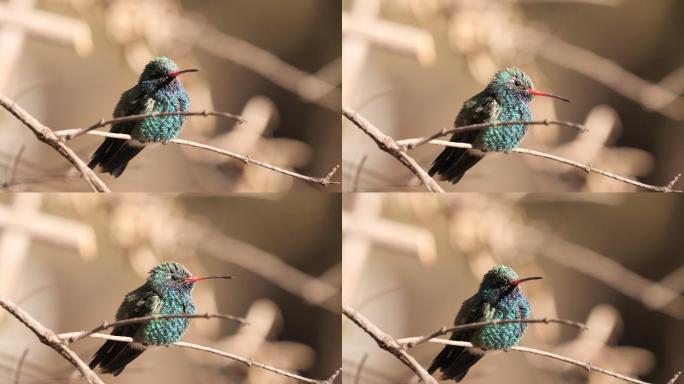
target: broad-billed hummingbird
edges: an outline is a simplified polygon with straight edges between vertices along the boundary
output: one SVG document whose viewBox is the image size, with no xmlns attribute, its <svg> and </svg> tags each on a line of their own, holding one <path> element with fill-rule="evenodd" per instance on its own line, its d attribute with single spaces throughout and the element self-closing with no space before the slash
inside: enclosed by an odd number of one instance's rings
<svg viewBox="0 0 684 384">
<path fill-rule="evenodd" d="M 531 121 L 531 115 L 528 104 L 532 101 L 534 96 L 543 96 L 552 97 L 567 102 L 571 102 L 564 98 L 536 90 L 533 85 L 528 75 L 518 68 L 506 68 L 496 73 L 485 89 L 466 101 L 455 119 L 454 127 L 474 124 L 513 121 Z M 469 149 L 462 148 L 446 147 L 433 163 L 429 173 L 430 177 L 436 174 L 440 180 L 446 180 L 454 184 L 461 180 L 466 171 L 472 167 L 489 151 L 505 152 L 517 147 L 522 140 L 527 130 L 527 126 L 522 124 L 497 126 L 476 130 L 456 132 L 449 141 L 472 144 L 473 148 Z"/>
<path fill-rule="evenodd" d="M 531 313 L 531 308 L 526 297 L 520 289 L 519 284 L 526 281 L 540 279 L 540 277 L 519 278 L 515 271 L 504 265 L 498 265 L 487 272 L 484 276 L 477 293 L 463 303 L 454 321 L 454 325 L 458 325 L 493 320 L 505 320 L 528 319 Z M 518 344 L 526 328 L 527 323 L 506 323 L 455 331 L 451 334 L 451 340 L 467 341 L 472 343 L 474 347 L 463 347 L 447 345 L 435 358 L 427 371 L 431 374 L 439 369 L 442 373 L 442 379 L 447 380 L 451 379 L 458 383 L 464 378 L 469 369 L 473 365 L 489 350 L 506 350 Z"/>
<path fill-rule="evenodd" d="M 136 85 L 123 93 L 118 102 L 113 113 L 114 118 L 156 112 L 186 112 L 190 104 L 189 97 L 177 77 L 183 73 L 199 71 L 195 69 L 189 69 L 179 70 L 176 64 L 167 57 L 158 57 L 151 60 L 145 67 Z M 132 139 L 126 140 L 111 138 L 106 138 L 90 159 L 88 166 L 99 172 L 109 173 L 115 177 L 121 176 L 129 161 L 143 149 L 146 143 L 153 142 L 159 142 L 166 143 L 170 140 L 176 138 L 185 120 L 185 116 L 177 115 L 145 118 L 141 120 L 122 122 L 113 124 L 110 132 L 127 134 L 131 135 Z"/>
<path fill-rule="evenodd" d="M 153 315 L 194 314 L 195 308 L 192 298 L 192 291 L 196 282 L 209 279 L 227 279 L 231 276 L 214 276 L 194 277 L 181 263 L 171 262 L 164 262 L 151 270 L 147 279 L 143 285 L 127 294 L 119 307 L 115 317 L 116 321 Z M 168 318 L 115 327 L 110 334 L 117 336 L 125 336 L 133 338 L 134 342 L 130 343 L 108 340 L 104 343 L 94 355 L 89 365 L 92 370 L 99 365 L 102 373 L 111 373 L 115 376 L 119 375 L 128 364 L 146 350 L 147 346 L 166 346 L 179 340 L 189 324 L 189 318 Z"/>
</svg>

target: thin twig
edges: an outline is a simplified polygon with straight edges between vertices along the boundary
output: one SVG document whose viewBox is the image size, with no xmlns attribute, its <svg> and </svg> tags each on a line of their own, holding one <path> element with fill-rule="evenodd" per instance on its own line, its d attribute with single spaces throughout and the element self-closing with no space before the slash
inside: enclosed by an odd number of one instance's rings
<svg viewBox="0 0 684 384">
<path fill-rule="evenodd" d="M 343 105 L 342 112 L 345 117 L 374 140 L 380 149 L 396 158 L 417 176 L 430 192 L 438 192 L 443 193 L 444 191 L 413 158 L 407 155 L 406 151 L 399 146 L 391 137 L 383 133 L 350 107 Z"/>
<path fill-rule="evenodd" d="M 408 367 L 426 384 L 437 384 L 437 382 L 417 361 L 414 357 L 407 353 L 405 349 L 391 336 L 381 330 L 347 304 L 343 303 L 342 306 L 343 314 L 373 338 L 380 348 L 396 356 L 402 363 Z"/>
<path fill-rule="evenodd" d="M 51 146 L 62 156 L 75 166 L 93 191 L 100 192 L 110 192 L 109 188 L 105 185 L 103 181 L 67 146 L 60 139 L 51 129 L 41 123 L 34 117 L 21 107 L 3 94 L 0 94 L 0 105 L 10 112 L 32 131 L 39 140 Z"/>
<path fill-rule="evenodd" d="M 25 149 L 25 145 L 22 145 L 15 156 L 13 158 L 10 168 L 9 176 L 3 184 L 3 188 L 6 188 L 14 184 L 15 179 L 19 164 L 23 153 Z"/>
<path fill-rule="evenodd" d="M 38 338 L 40 342 L 48 346 L 56 351 L 83 374 L 88 383 L 93 384 L 104 384 L 98 376 L 70 349 L 67 346 L 53 331 L 47 328 L 26 312 L 4 296 L 0 295 L 0 305 L 33 332 Z"/>
<path fill-rule="evenodd" d="M 588 173 L 593 173 L 602 175 L 612 179 L 620 181 L 624 183 L 629 184 L 648 190 L 667 193 L 676 192 L 682 192 L 679 190 L 673 189 L 674 185 L 672 182 L 667 185 L 663 186 L 650 185 L 610 172 L 593 167 L 591 164 L 586 164 L 565 158 L 529 149 L 521 148 L 515 148 L 510 151 L 512 152 L 521 153 L 553 160 L 582 169 Z M 677 178 L 673 181 L 676 182 Z"/>
<path fill-rule="evenodd" d="M 254 159 L 248 156 L 200 143 L 182 139 L 172 139 L 167 142 L 170 143 L 189 146 L 206 150 L 217 153 L 239 160 L 246 164 L 252 164 L 283 174 L 299 179 L 326 187 L 332 184 L 340 184 L 331 180 L 339 166 L 335 166 L 331 172 L 324 177 L 314 177 L 301 174 L 296 172 Z M 133 138 L 127 134 L 93 131 L 85 132 L 90 135 L 126 140 Z M 68 136 L 72 134 L 73 130 L 54 132 L 61 136 Z"/>
<path fill-rule="evenodd" d="M 479 328 L 492 325 L 511 323 L 543 323 L 545 324 L 554 323 L 566 325 L 578 328 L 585 331 L 587 328 L 585 324 L 571 320 L 551 318 L 543 318 L 541 319 L 524 319 L 502 320 L 495 320 L 470 323 L 452 326 L 445 326 L 427 336 L 409 337 L 411 338 L 398 339 L 397 342 L 403 345 L 407 348 L 411 348 L 426 341 L 451 332 L 458 331 L 466 329 Z"/>
<path fill-rule="evenodd" d="M 241 116 L 225 112 L 203 110 L 205 111 L 166 112 L 155 112 L 144 114 L 140 114 L 132 115 L 109 119 L 109 120 L 102 119 L 98 122 L 86 128 L 79 128 L 55 131 L 55 135 L 62 137 L 64 141 L 67 141 L 91 131 L 111 124 L 134 121 L 157 117 L 168 116 L 204 116 L 202 117 L 213 116 L 222 117 L 235 120 L 240 124 L 248 122 Z"/>
<path fill-rule="evenodd" d="M 248 325 L 247 319 L 231 315 L 210 313 L 208 312 L 203 314 L 162 314 L 133 318 L 112 322 L 113 323 L 104 322 L 99 326 L 89 331 L 84 331 L 72 334 L 70 338 L 66 339 L 59 335 L 68 344 L 69 344 L 93 334 L 109 328 L 127 325 L 147 322 L 153 320 L 176 318 L 199 318 L 207 319 L 216 318 L 234 321 L 239 323 L 242 326 Z"/>
<path fill-rule="evenodd" d="M 422 137 L 414 139 L 402 140 L 397 141 L 398 144 L 408 150 L 412 149 L 421 145 L 425 144 L 434 139 L 451 134 L 494 127 L 516 125 L 524 125 L 528 126 L 535 125 L 545 125 L 543 126 L 555 125 L 568 127 L 576 129 L 581 132 L 586 132 L 589 130 L 582 124 L 566 121 L 560 121 L 542 120 L 540 121 L 512 121 L 498 122 L 482 123 L 459 126 L 448 128 L 444 128 L 426 137 Z"/>
<path fill-rule="evenodd" d="M 13 384 L 19 384 L 20 382 L 20 377 L 24 362 L 26 358 L 29 351 L 29 349 L 25 348 L 17 364 L 17 366 L 15 372 Z"/>
<path fill-rule="evenodd" d="M 360 380 L 362 375 L 362 371 L 366 361 L 368 357 L 368 353 L 364 353 L 358 366 L 354 377 L 354 384 L 360 384 Z"/>
<path fill-rule="evenodd" d="M 364 155 L 361 160 L 356 170 L 353 183 L 352 192 L 357 192 L 358 190 L 358 186 L 361 174 L 362 171 L 368 156 L 369 155 Z"/>
<path fill-rule="evenodd" d="M 543 152 L 522 148 L 513 148 L 508 152 L 513 152 L 545 158 L 569 165 L 583 170 L 589 173 L 595 173 L 621 182 L 639 187 L 648 190 L 667 193 L 676 192 L 683 192 L 674 188 L 674 184 L 680 179 L 676 176 L 668 185 L 660 186 L 646 184 L 611 172 L 596 168 L 589 164 L 582 163 L 572 160 Z M 472 148 L 472 145 L 468 143 L 458 143 L 441 140 L 430 140 L 429 144 L 458 148 Z M 415 139 L 407 139 L 398 142 L 402 144 L 407 143 L 412 143 Z"/>
</svg>

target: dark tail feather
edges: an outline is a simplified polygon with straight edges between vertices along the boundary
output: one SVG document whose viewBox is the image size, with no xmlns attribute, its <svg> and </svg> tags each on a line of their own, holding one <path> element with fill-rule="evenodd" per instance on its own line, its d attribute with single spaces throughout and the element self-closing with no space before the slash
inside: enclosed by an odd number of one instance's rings
<svg viewBox="0 0 684 384">
<path fill-rule="evenodd" d="M 119 177 L 123 172 L 131 159 L 137 155 L 144 147 L 144 143 L 134 140 L 123 140 L 111 138 L 107 138 L 93 155 L 88 165 L 92 169 L 99 167 L 98 171 L 109 173 L 115 177 Z"/>
<path fill-rule="evenodd" d="M 133 347 L 131 343 L 127 343 L 110 340 L 107 340 L 102 346 L 94 355 L 89 365 L 90 369 L 95 369 L 99 364 L 102 373 L 110 373 L 116 376 L 120 374 L 128 363 L 129 363 L 141 354 L 145 350 L 141 347 L 140 349 Z"/>
<path fill-rule="evenodd" d="M 428 370 L 431 375 L 439 368 L 442 372 L 442 380 L 454 380 L 455 382 L 459 382 L 464 378 L 468 371 L 483 355 L 479 354 L 474 354 L 470 352 L 466 348 L 454 346 L 446 346 L 434 360 Z"/>
<path fill-rule="evenodd" d="M 440 179 L 449 181 L 450 183 L 455 184 L 464 176 L 465 172 L 482 159 L 484 155 L 476 152 L 470 149 L 448 147 L 437 157 L 428 173 L 431 176 L 438 174 Z"/>
</svg>

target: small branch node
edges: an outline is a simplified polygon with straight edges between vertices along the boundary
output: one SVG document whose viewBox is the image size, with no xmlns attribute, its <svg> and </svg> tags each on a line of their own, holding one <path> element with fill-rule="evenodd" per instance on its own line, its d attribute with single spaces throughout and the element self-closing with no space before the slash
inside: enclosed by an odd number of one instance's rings
<svg viewBox="0 0 684 384">
<path fill-rule="evenodd" d="M 674 384 L 678 379 L 682 373 L 681 371 L 677 372 L 666 384 Z"/>
<path fill-rule="evenodd" d="M 668 192 L 674 192 L 674 187 L 681 177 L 682 175 L 682 173 L 678 173 L 665 187 L 665 191 Z"/>
</svg>

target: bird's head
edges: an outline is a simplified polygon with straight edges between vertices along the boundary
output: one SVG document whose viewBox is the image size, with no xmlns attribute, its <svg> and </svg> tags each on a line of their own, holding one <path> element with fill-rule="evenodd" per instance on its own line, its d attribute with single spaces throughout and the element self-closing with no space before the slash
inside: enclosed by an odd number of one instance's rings
<svg viewBox="0 0 684 384">
<path fill-rule="evenodd" d="M 479 292 L 489 304 L 496 304 L 509 295 L 514 295 L 519 293 L 519 284 L 526 281 L 542 279 L 542 277 L 534 277 L 520 278 L 516 272 L 508 266 L 502 265 L 498 265 L 489 270 L 484 276 L 480 285 Z"/>
<path fill-rule="evenodd" d="M 233 277 L 229 276 L 204 276 L 200 277 L 192 276 L 188 270 L 182 264 L 175 262 L 165 262 L 153 268 L 149 273 L 148 281 L 152 286 L 160 291 L 164 291 L 169 290 L 191 292 L 196 282 L 211 279 L 229 279 Z"/>
<path fill-rule="evenodd" d="M 536 90 L 529 76 L 521 70 L 514 67 L 510 67 L 502 70 L 496 73 L 488 86 L 491 90 L 509 100 L 512 98 L 527 103 L 531 102 L 534 96 L 542 96 L 555 98 L 566 102 L 570 102 L 570 100 L 549 93 Z"/>
<path fill-rule="evenodd" d="M 149 91 L 157 90 L 169 85 L 178 84 L 178 76 L 184 73 L 193 72 L 197 72 L 199 69 L 187 69 L 179 70 L 175 62 L 166 57 L 156 57 L 149 62 L 145 67 L 139 79 L 139 84 Z"/>
</svg>

